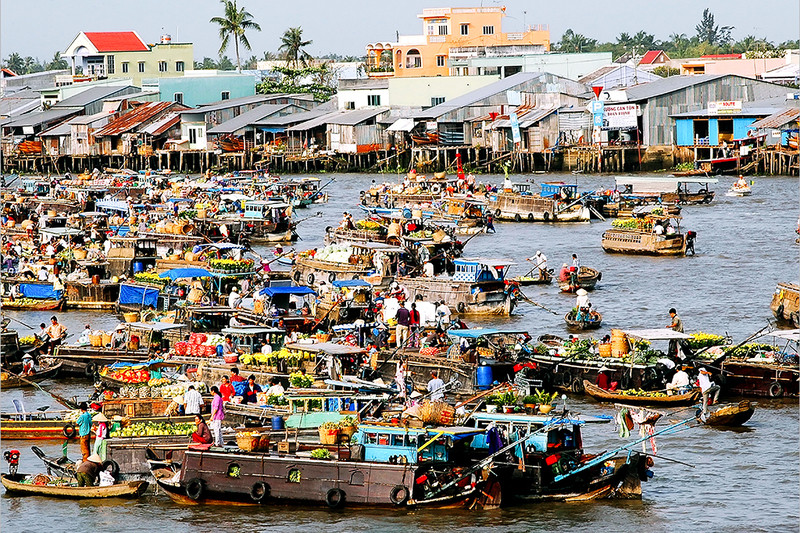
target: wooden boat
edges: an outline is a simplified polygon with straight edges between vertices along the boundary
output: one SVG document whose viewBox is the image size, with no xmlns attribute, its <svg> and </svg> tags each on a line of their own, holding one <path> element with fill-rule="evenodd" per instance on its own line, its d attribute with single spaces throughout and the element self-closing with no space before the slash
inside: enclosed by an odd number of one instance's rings
<svg viewBox="0 0 800 533">
<path fill-rule="evenodd" d="M 787 324 L 796 328 L 800 328 L 800 286 L 796 284 L 781 282 L 777 286 L 774 292 L 770 308 L 773 314 L 779 323 Z"/>
<path fill-rule="evenodd" d="M 590 210 L 576 200 L 577 194 L 577 185 L 562 183 L 543 183 L 541 193 L 537 194 L 530 193 L 531 184 L 516 184 L 513 189 L 490 194 L 487 199 L 487 210 L 500 220 L 506 220 L 535 222 L 588 222 L 590 218 Z"/>
<path fill-rule="evenodd" d="M 568 328 L 573 329 L 583 330 L 598 329 L 602 323 L 602 314 L 595 311 L 590 313 L 588 317 L 580 320 L 575 320 L 576 313 L 572 311 L 566 313 L 564 319 Z"/>
<path fill-rule="evenodd" d="M 695 402 L 700 398 L 701 394 L 699 389 L 695 389 L 688 393 L 668 396 L 638 396 L 609 391 L 600 388 L 588 380 L 584 380 L 583 385 L 585 393 L 599 401 L 641 405 L 689 405 Z"/>
<path fill-rule="evenodd" d="M 730 188 L 726 194 L 726 196 L 731 196 L 740 197 L 749 196 L 752 194 L 752 190 L 750 186 L 746 184 L 744 185 L 739 185 L 738 183 L 734 183 Z"/>
<path fill-rule="evenodd" d="M 38 311 L 56 310 L 63 309 L 66 302 L 66 298 L 54 299 L 41 299 L 19 298 L 14 300 L 3 298 L 2 301 L 2 307 L 11 310 Z"/>
<path fill-rule="evenodd" d="M 226 136 L 219 139 L 218 144 L 221 150 L 225 152 L 238 152 L 244 150 L 244 140 L 231 136 Z"/>
<path fill-rule="evenodd" d="M 33 387 L 31 383 L 35 383 L 56 377 L 61 369 L 61 362 L 51 367 L 41 370 L 30 376 L 18 376 L 4 371 L 1 373 L 0 384 L 0 388 L 5 389 L 12 388 Z"/>
<path fill-rule="evenodd" d="M 22 474 L 2 474 L 0 478 L 5 489 L 9 493 L 46 496 L 70 499 L 94 499 L 116 497 L 138 498 L 145 492 L 149 484 L 145 481 L 134 481 L 103 487 L 80 487 L 65 485 L 37 485 L 30 483 L 21 483 L 30 475 Z"/>
<path fill-rule="evenodd" d="M 31 414 L 32 418 L 21 419 L 19 414 L 12 412 L 0 414 L 0 439 L 19 440 L 60 440 L 77 438 L 77 433 L 67 429 L 68 423 L 60 415 L 50 416 L 43 414 Z"/>
<path fill-rule="evenodd" d="M 538 276 L 534 277 L 529 275 L 521 276 L 517 276 L 510 279 L 515 282 L 521 286 L 526 286 L 540 284 L 549 284 L 553 281 L 552 270 L 551 268 L 550 270 L 542 273 Z"/>
<path fill-rule="evenodd" d="M 422 135 L 411 134 L 411 138 L 414 143 L 418 145 L 427 145 L 438 144 L 439 140 L 439 136 L 438 132 L 428 132 Z"/>
<path fill-rule="evenodd" d="M 743 400 L 736 404 L 723 404 L 710 411 L 704 421 L 700 416 L 700 411 L 698 411 L 698 419 L 704 424 L 709 426 L 722 427 L 741 426 L 751 418 L 754 412 L 755 407 L 755 403 L 747 400 Z"/>
<path fill-rule="evenodd" d="M 589 267 L 581 266 L 578 272 L 576 284 L 575 282 L 574 284 L 571 278 L 565 281 L 559 281 L 559 287 L 562 292 L 566 292 L 573 293 L 582 288 L 586 290 L 590 290 L 594 289 L 598 281 L 602 280 L 602 273 L 595 269 Z"/>
</svg>

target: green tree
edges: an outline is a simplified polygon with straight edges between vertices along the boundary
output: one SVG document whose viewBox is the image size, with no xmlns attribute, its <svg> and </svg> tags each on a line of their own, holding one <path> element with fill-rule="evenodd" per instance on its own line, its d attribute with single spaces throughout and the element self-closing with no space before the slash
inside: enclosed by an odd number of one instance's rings
<svg viewBox="0 0 800 533">
<path fill-rule="evenodd" d="M 5 67 L 11 70 L 16 74 L 24 74 L 24 70 L 25 64 L 24 60 L 21 55 L 16 52 L 10 54 L 5 63 Z"/>
<path fill-rule="evenodd" d="M 261 31 L 260 25 L 253 21 L 252 16 L 243 6 L 240 10 L 234 0 L 221 0 L 225 13 L 224 17 L 213 17 L 210 22 L 218 25 L 221 44 L 218 54 L 222 55 L 227 48 L 232 37 L 235 49 L 237 70 L 241 71 L 240 53 L 239 49 L 240 45 L 247 50 L 251 50 L 250 44 L 245 32 L 248 30 L 254 30 Z"/>
<path fill-rule="evenodd" d="M 678 75 L 680 74 L 680 69 L 675 67 L 671 67 L 667 65 L 659 65 L 652 70 L 653 73 L 659 76 L 664 77 L 668 77 Z"/>
<path fill-rule="evenodd" d="M 253 55 L 245 61 L 245 69 L 252 70 L 256 69 L 257 67 L 258 58 L 254 55 Z"/>
<path fill-rule="evenodd" d="M 241 70 L 234 65 L 231 59 L 225 55 L 220 57 L 216 68 L 219 70 L 227 71 L 234 70 Z"/>
<path fill-rule="evenodd" d="M 559 46 L 559 50 L 566 52 L 589 52 L 593 50 L 597 44 L 597 39 L 591 39 L 581 34 L 577 34 L 571 29 L 567 29 L 562 36 Z"/>
<path fill-rule="evenodd" d="M 263 53 L 262 60 L 265 61 L 270 61 L 278 59 L 278 55 L 270 51 L 266 51 Z"/>
<path fill-rule="evenodd" d="M 643 31 L 638 31 L 631 39 L 631 43 L 635 51 L 639 53 L 643 53 L 649 50 L 658 48 L 659 43 L 652 34 L 649 34 Z"/>
<path fill-rule="evenodd" d="M 197 69 L 210 70 L 214 70 L 218 68 L 217 63 L 215 60 L 209 57 L 204 57 L 202 62 L 195 62 L 195 68 Z"/>
<path fill-rule="evenodd" d="M 260 94 L 293 93 L 304 93 L 311 94 L 318 100 L 323 101 L 327 100 L 336 93 L 335 82 L 335 73 L 324 63 L 320 65 L 297 68 L 288 65 L 271 69 L 275 76 L 267 77 L 256 86 L 256 91 Z"/>
<path fill-rule="evenodd" d="M 711 45 L 727 45 L 731 40 L 731 31 L 735 28 L 732 26 L 720 26 L 716 24 L 714 16 L 710 9 L 704 9 L 701 21 L 695 28 L 699 41 L 707 43 Z"/>
<path fill-rule="evenodd" d="M 313 40 L 304 41 L 302 37 L 303 31 L 301 27 L 295 27 L 287 29 L 281 38 L 281 44 L 279 48 L 287 62 L 297 69 L 299 65 L 306 66 L 311 56 L 303 49 L 313 43 Z"/>
<path fill-rule="evenodd" d="M 61 56 L 59 52 L 55 52 L 53 57 L 50 62 L 46 66 L 46 70 L 59 70 L 68 69 L 69 65 L 67 61 L 63 58 Z"/>
</svg>

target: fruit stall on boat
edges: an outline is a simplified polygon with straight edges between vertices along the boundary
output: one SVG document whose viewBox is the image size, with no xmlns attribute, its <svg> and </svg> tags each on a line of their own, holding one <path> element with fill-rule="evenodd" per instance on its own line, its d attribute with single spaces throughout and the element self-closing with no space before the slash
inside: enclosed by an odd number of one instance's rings
<svg viewBox="0 0 800 533">
<path fill-rule="evenodd" d="M 429 277 L 397 277 L 397 281 L 408 289 L 412 301 L 419 295 L 426 301 L 443 301 L 455 314 L 487 314 L 508 315 L 512 314 L 516 304 L 516 285 L 505 280 L 506 269 L 513 263 L 508 261 L 479 258 L 470 259 L 460 258 L 453 261 L 455 272 L 451 278 Z"/>
<path fill-rule="evenodd" d="M 796 328 L 800 327 L 800 286 L 794 283 L 781 282 L 777 284 L 770 306 L 770 309 L 777 320 L 779 324 L 785 324 Z"/>
<path fill-rule="evenodd" d="M 8 494 L 19 494 L 45 496 L 66 499 L 93 499 L 121 497 L 128 498 L 139 498 L 146 490 L 149 483 L 142 481 L 135 481 L 104 486 L 79 487 L 75 484 L 64 483 L 60 481 L 50 483 L 49 477 L 45 476 L 42 480 L 39 475 L 17 474 L 1 474 L 0 479 Z M 35 481 L 38 477 L 43 481 L 39 483 Z"/>
<path fill-rule="evenodd" d="M 12 280 L 3 278 L 3 290 L 2 305 L 3 309 L 15 310 L 38 311 L 62 309 L 66 306 L 66 300 L 63 289 L 54 289 L 53 283 L 32 281 Z M 11 297 L 14 291 L 20 296 Z"/>
<path fill-rule="evenodd" d="M 721 385 L 724 391 L 743 396 L 757 396 L 774 398 L 787 397 L 797 397 L 800 393 L 800 366 L 799 362 L 800 330 L 775 330 L 764 333 L 758 337 L 770 339 L 774 344 L 749 346 L 745 345 L 728 351 L 711 365 L 720 369 L 720 371 L 712 370 L 716 382 Z"/>
<path fill-rule="evenodd" d="M 641 210 L 634 210 L 634 217 L 627 219 L 617 219 L 612 222 L 612 228 L 605 231 L 602 236 L 601 244 L 604 251 L 610 253 L 684 256 L 689 248 L 694 254 L 694 242 L 696 235 L 694 231 L 683 232 L 680 223 L 681 217 L 665 215 L 658 207 L 651 207 Z M 654 232 L 655 226 L 660 224 L 665 229 L 661 235 Z M 668 226 L 674 230 L 671 234 Z"/>
<path fill-rule="evenodd" d="M 332 289 L 321 295 L 316 307 L 316 319 L 319 324 L 323 323 L 332 326 L 343 323 L 351 323 L 359 319 L 370 323 L 374 318 L 371 310 L 373 301 L 373 288 L 371 284 L 363 280 L 335 280 L 331 283 Z"/>
<path fill-rule="evenodd" d="M 540 194 L 531 193 L 531 184 L 516 184 L 512 191 L 504 190 L 489 194 L 487 198 L 487 212 L 493 214 L 495 218 L 501 220 L 555 222 L 588 222 L 590 218 L 590 210 L 581 204 L 577 192 L 577 185 L 558 182 L 542 183 Z"/>
<path fill-rule="evenodd" d="M 362 279 L 377 273 L 381 278 L 376 285 L 381 285 L 394 274 L 399 256 L 405 252 L 405 248 L 379 243 L 362 243 L 339 246 L 335 245 L 329 245 L 312 255 L 301 253 L 296 257 L 292 270 L 292 277 L 297 283 L 314 288 L 318 288 L 321 282 L 330 283 L 337 279 Z"/>
</svg>

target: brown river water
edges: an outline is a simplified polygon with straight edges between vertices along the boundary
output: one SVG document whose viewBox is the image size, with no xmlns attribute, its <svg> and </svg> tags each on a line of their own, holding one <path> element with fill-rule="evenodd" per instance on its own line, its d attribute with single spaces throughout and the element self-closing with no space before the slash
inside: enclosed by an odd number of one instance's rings
<svg viewBox="0 0 800 533">
<path fill-rule="evenodd" d="M 797 401 L 760 399 L 754 416 L 743 428 L 725 430 L 696 427 L 658 438 L 659 455 L 691 464 L 693 468 L 656 458 L 655 477 L 643 485 L 643 500 L 518 506 L 491 511 L 353 509 L 330 511 L 323 506 L 183 507 L 172 503 L 165 495 L 149 493 L 138 501 L 73 502 L 31 497 L 0 497 L 0 529 L 11 532 L 72 531 L 155 531 L 167 529 L 173 533 L 216 531 L 415 531 L 419 530 L 523 532 L 537 531 L 614 532 L 770 532 L 797 531 L 800 526 L 800 421 Z M 795 230 L 799 213 L 798 178 L 756 178 L 750 198 L 724 196 L 733 179 L 725 176 L 712 188 L 718 195 L 710 206 L 691 206 L 683 209 L 683 226 L 697 232 L 696 257 L 654 258 L 605 254 L 600 247 L 601 233 L 610 226 L 610 221 L 587 224 L 533 224 L 496 222 L 497 235 L 479 235 L 468 244 L 465 255 L 512 259 L 512 276 L 527 271 L 525 259 L 540 249 L 547 255 L 550 267 L 557 268 L 576 252 L 583 264 L 603 271 L 603 277 L 590 299 L 605 318 L 598 337 L 615 328 L 655 328 L 668 324 L 667 309 L 676 306 L 688 332 L 700 331 L 731 335 L 737 343 L 767 324 L 772 293 L 778 281 L 798 281 L 799 266 Z M 321 246 L 325 226 L 336 225 L 345 209 L 359 219 L 358 194 L 373 180 L 393 180 L 390 175 L 319 175 L 337 179 L 329 188 L 330 202 L 297 213 L 302 217 L 320 210 L 324 217 L 301 223 L 296 249 Z M 471 326 L 500 325 L 527 330 L 535 337 L 544 333 L 566 336 L 562 315 L 573 305 L 574 297 L 559 294 L 556 286 L 525 287 L 526 296 L 560 314 L 556 315 L 523 302 L 511 318 L 467 321 Z M 590 454 L 615 448 L 623 443 L 612 424 L 591 424 L 584 427 L 584 445 Z M 79 332 L 85 323 L 107 330 L 120 320 L 108 313 L 72 311 L 59 314 L 71 332 Z M 14 390 L 0 393 L 0 410 L 13 410 L 12 399 L 21 399 L 29 411 L 44 405 L 60 408 L 49 396 L 37 390 Z M 613 176 L 532 175 L 537 182 L 560 180 L 578 183 L 580 191 L 613 188 Z M 2 450 L 16 448 L 22 451 L 20 472 L 33 473 L 44 470 L 30 450 L 31 441 L 3 441 Z M 571 411 L 589 414 L 613 414 L 609 406 L 571 395 L 566 401 Z M 84 395 L 91 384 L 75 380 L 43 384 L 63 396 Z M 34 326 L 50 317 L 50 313 L 10 313 L 8 315 Z M 40 447 L 51 454 L 60 454 L 61 444 L 46 443 Z M 480 180 L 501 184 L 501 176 L 479 176 Z M 79 454 L 78 444 L 69 444 L 71 458 Z M 675 421 L 691 412 L 685 411 L 667 418 Z M 14 323 L 23 337 L 31 331 Z M 532 177 L 512 176 L 515 181 Z"/>
</svg>

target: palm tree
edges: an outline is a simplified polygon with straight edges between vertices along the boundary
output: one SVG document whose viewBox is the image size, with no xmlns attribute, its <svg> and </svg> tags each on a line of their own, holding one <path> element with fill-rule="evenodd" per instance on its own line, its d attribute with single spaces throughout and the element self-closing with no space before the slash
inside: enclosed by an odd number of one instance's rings
<svg viewBox="0 0 800 533">
<path fill-rule="evenodd" d="M 303 49 L 314 42 L 311 40 L 303 41 L 302 36 L 303 31 L 301 27 L 296 27 L 287 29 L 281 39 L 281 45 L 278 50 L 283 52 L 284 56 L 288 63 L 292 63 L 296 69 L 299 63 L 305 66 L 307 61 L 312 57 Z"/>
<path fill-rule="evenodd" d="M 245 34 L 246 30 L 253 29 L 261 32 L 260 25 L 252 20 L 252 15 L 243 7 L 239 9 L 235 0 L 221 0 L 224 6 L 225 13 L 224 17 L 213 17 L 210 22 L 219 25 L 219 34 L 221 41 L 221 46 L 219 50 L 220 56 L 226 50 L 232 36 L 235 48 L 237 71 L 241 71 L 240 55 L 239 48 L 240 43 L 246 50 L 251 50 L 250 44 Z"/>
</svg>

